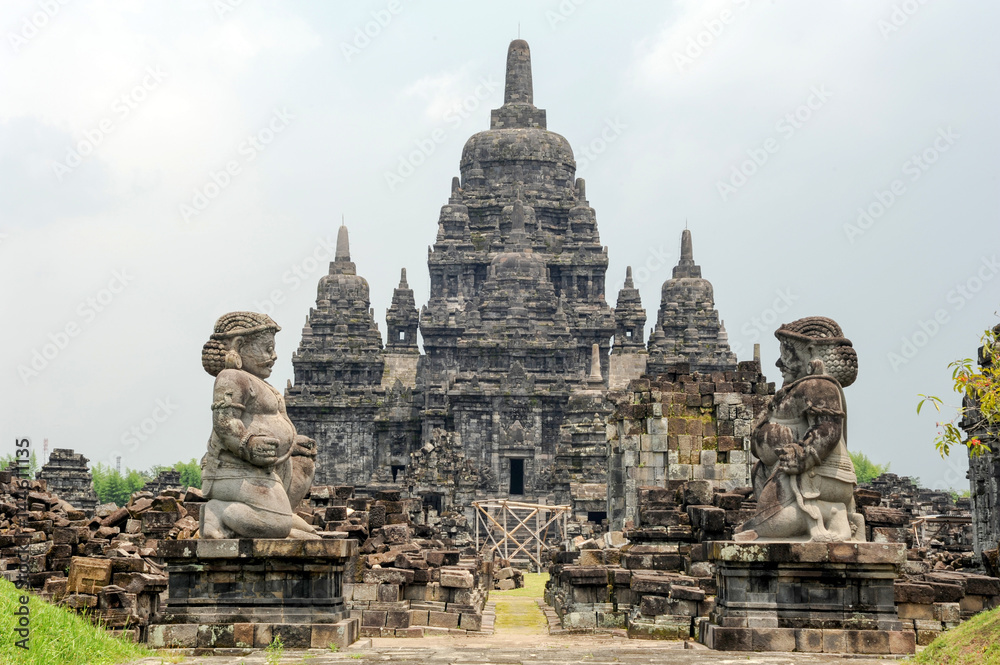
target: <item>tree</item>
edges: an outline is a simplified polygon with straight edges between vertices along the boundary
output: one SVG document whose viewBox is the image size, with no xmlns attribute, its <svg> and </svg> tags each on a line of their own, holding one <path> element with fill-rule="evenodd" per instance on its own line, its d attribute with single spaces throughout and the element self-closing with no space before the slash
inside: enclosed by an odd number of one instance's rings
<svg viewBox="0 0 1000 665">
<path fill-rule="evenodd" d="M 92 467 L 91 471 L 93 480 L 93 485 L 95 492 L 102 503 L 114 503 L 119 506 L 124 506 L 128 501 L 133 493 L 140 490 L 151 479 L 148 474 L 133 469 L 127 468 L 124 476 L 115 469 L 99 463 Z"/>
<path fill-rule="evenodd" d="M 29 479 L 35 479 L 40 469 L 35 451 L 31 449 L 27 470 Z M 0 470 L 5 470 L 9 468 L 11 464 L 15 462 L 15 456 L 12 454 L 8 454 L 0 457 Z"/>
<path fill-rule="evenodd" d="M 849 452 L 850 457 L 854 465 L 858 484 L 864 484 L 869 483 L 880 475 L 889 471 L 890 463 L 879 465 L 871 461 L 864 453 L 858 451 L 856 452 Z"/>
<path fill-rule="evenodd" d="M 982 442 L 983 438 L 996 439 L 1000 428 L 1000 324 L 991 330 L 987 330 L 981 338 L 982 344 L 978 363 L 970 358 L 954 361 L 948 365 L 952 370 L 953 390 L 963 397 L 962 407 L 954 407 L 955 415 L 949 422 L 938 422 L 938 434 L 935 440 L 935 446 L 943 458 L 949 456 L 952 446 L 963 445 L 967 447 L 971 455 L 980 455 L 990 447 Z M 921 399 L 917 406 L 918 415 L 925 403 L 930 402 L 939 413 L 944 403 L 939 397 L 920 394 Z"/>
</svg>

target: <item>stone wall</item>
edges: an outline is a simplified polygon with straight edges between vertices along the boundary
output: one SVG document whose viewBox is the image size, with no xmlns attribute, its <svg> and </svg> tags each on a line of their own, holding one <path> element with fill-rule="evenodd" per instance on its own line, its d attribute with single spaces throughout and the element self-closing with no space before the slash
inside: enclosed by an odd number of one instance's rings
<svg viewBox="0 0 1000 665">
<path fill-rule="evenodd" d="M 608 395 L 617 408 L 608 420 L 609 470 L 608 516 L 611 530 L 622 530 L 628 522 L 638 523 L 638 488 L 645 485 L 666 487 L 666 481 L 707 480 L 715 487 L 726 489 L 749 486 L 753 461 L 749 443 L 751 423 L 774 392 L 774 383 L 768 383 L 761 373 L 758 361 L 740 362 L 736 372 L 689 373 L 686 364 L 674 365 L 670 372 L 653 379 L 646 378 L 632 381 L 626 391 Z"/>
</svg>

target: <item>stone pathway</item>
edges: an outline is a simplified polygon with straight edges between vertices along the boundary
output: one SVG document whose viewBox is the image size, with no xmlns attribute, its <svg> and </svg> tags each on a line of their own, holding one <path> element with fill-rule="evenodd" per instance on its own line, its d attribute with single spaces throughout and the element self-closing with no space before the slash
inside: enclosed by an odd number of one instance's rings
<svg viewBox="0 0 1000 665">
<path fill-rule="evenodd" d="M 335 653 L 326 650 L 286 651 L 279 662 L 283 665 L 329 665 L 351 663 L 392 663 L 402 665 L 551 665 L 569 663 L 582 663 L 588 665 L 642 665 L 668 663 L 672 665 L 869 665 L 894 663 L 898 661 L 816 654 L 768 654 L 712 651 L 690 643 L 635 640 L 588 634 L 565 635 L 521 634 L 498 631 L 496 635 L 479 637 L 442 636 L 409 640 L 404 638 L 383 638 L 363 639 L 348 649 Z M 139 661 L 131 665 L 272 665 L 262 650 L 247 656 L 179 656 L 167 654 Z"/>
<path fill-rule="evenodd" d="M 678 665 L 868 665 L 898 663 L 898 660 L 817 654 L 771 654 L 713 651 L 693 642 L 630 640 L 620 635 L 570 633 L 561 629 L 554 611 L 539 598 L 499 597 L 487 604 L 484 612 L 482 633 L 464 636 L 453 635 L 431 636 L 416 639 L 394 638 L 361 639 L 349 648 L 338 652 L 326 650 L 305 650 L 285 651 L 278 661 L 262 650 L 246 655 L 187 656 L 166 651 L 155 657 L 133 662 L 128 665 L 318 665 L 329 665 L 349 663 L 390 663 L 402 665 L 551 665 L 569 663 L 592 665 L 641 665 L 667 663 Z"/>
</svg>

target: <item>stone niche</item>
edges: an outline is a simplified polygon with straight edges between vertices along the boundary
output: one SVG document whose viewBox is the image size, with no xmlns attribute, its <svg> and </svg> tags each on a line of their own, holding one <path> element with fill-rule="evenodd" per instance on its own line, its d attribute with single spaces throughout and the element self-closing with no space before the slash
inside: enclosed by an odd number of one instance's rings
<svg viewBox="0 0 1000 665">
<path fill-rule="evenodd" d="M 906 559 L 905 543 L 834 543 L 800 542 L 740 543 L 728 541 L 706 542 L 709 558 L 716 566 L 718 585 L 715 610 L 699 624 L 699 640 L 707 646 L 719 651 L 754 651 L 874 654 L 906 654 L 915 652 L 915 633 L 911 630 L 904 630 L 894 604 L 894 581 Z"/>
<path fill-rule="evenodd" d="M 358 545 L 354 540 L 242 539 L 162 541 L 157 552 L 166 564 L 169 574 L 168 599 L 164 610 L 155 617 L 149 633 L 149 645 L 155 648 L 236 649 L 264 648 L 279 634 L 284 645 L 290 648 L 311 648 L 346 647 L 358 638 L 359 620 L 349 617 L 343 594 L 344 571 L 349 560 L 357 555 Z"/>
</svg>

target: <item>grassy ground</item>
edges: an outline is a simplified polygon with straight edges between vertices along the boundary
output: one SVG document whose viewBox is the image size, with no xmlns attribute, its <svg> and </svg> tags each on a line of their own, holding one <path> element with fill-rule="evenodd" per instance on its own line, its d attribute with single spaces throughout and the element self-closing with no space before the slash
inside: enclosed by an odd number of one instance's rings
<svg viewBox="0 0 1000 665">
<path fill-rule="evenodd" d="M 524 573 L 524 587 L 505 591 L 490 591 L 490 598 L 494 599 L 519 597 L 528 598 L 543 598 L 545 585 L 549 577 L 548 573 Z"/>
<path fill-rule="evenodd" d="M 910 662 L 932 665 L 1000 665 L 1000 607 L 977 615 L 953 629 L 943 634 L 933 642 Z"/>
<path fill-rule="evenodd" d="M 534 600 L 543 596 L 545 583 L 548 578 L 548 573 L 525 573 L 525 587 L 506 591 L 490 591 L 490 597 L 496 604 L 496 614 L 495 629 L 498 633 L 535 634 L 543 635 L 548 633 L 548 622 Z"/>
<path fill-rule="evenodd" d="M 9 665 L 110 665 L 153 655 L 150 651 L 131 642 L 114 638 L 74 612 L 63 609 L 42 601 L 33 595 L 29 595 L 30 625 L 29 650 L 21 649 L 14 642 L 21 638 L 12 631 L 19 626 L 14 611 L 20 607 L 18 599 L 21 594 L 10 582 L 0 579 L 0 664 Z"/>
</svg>

